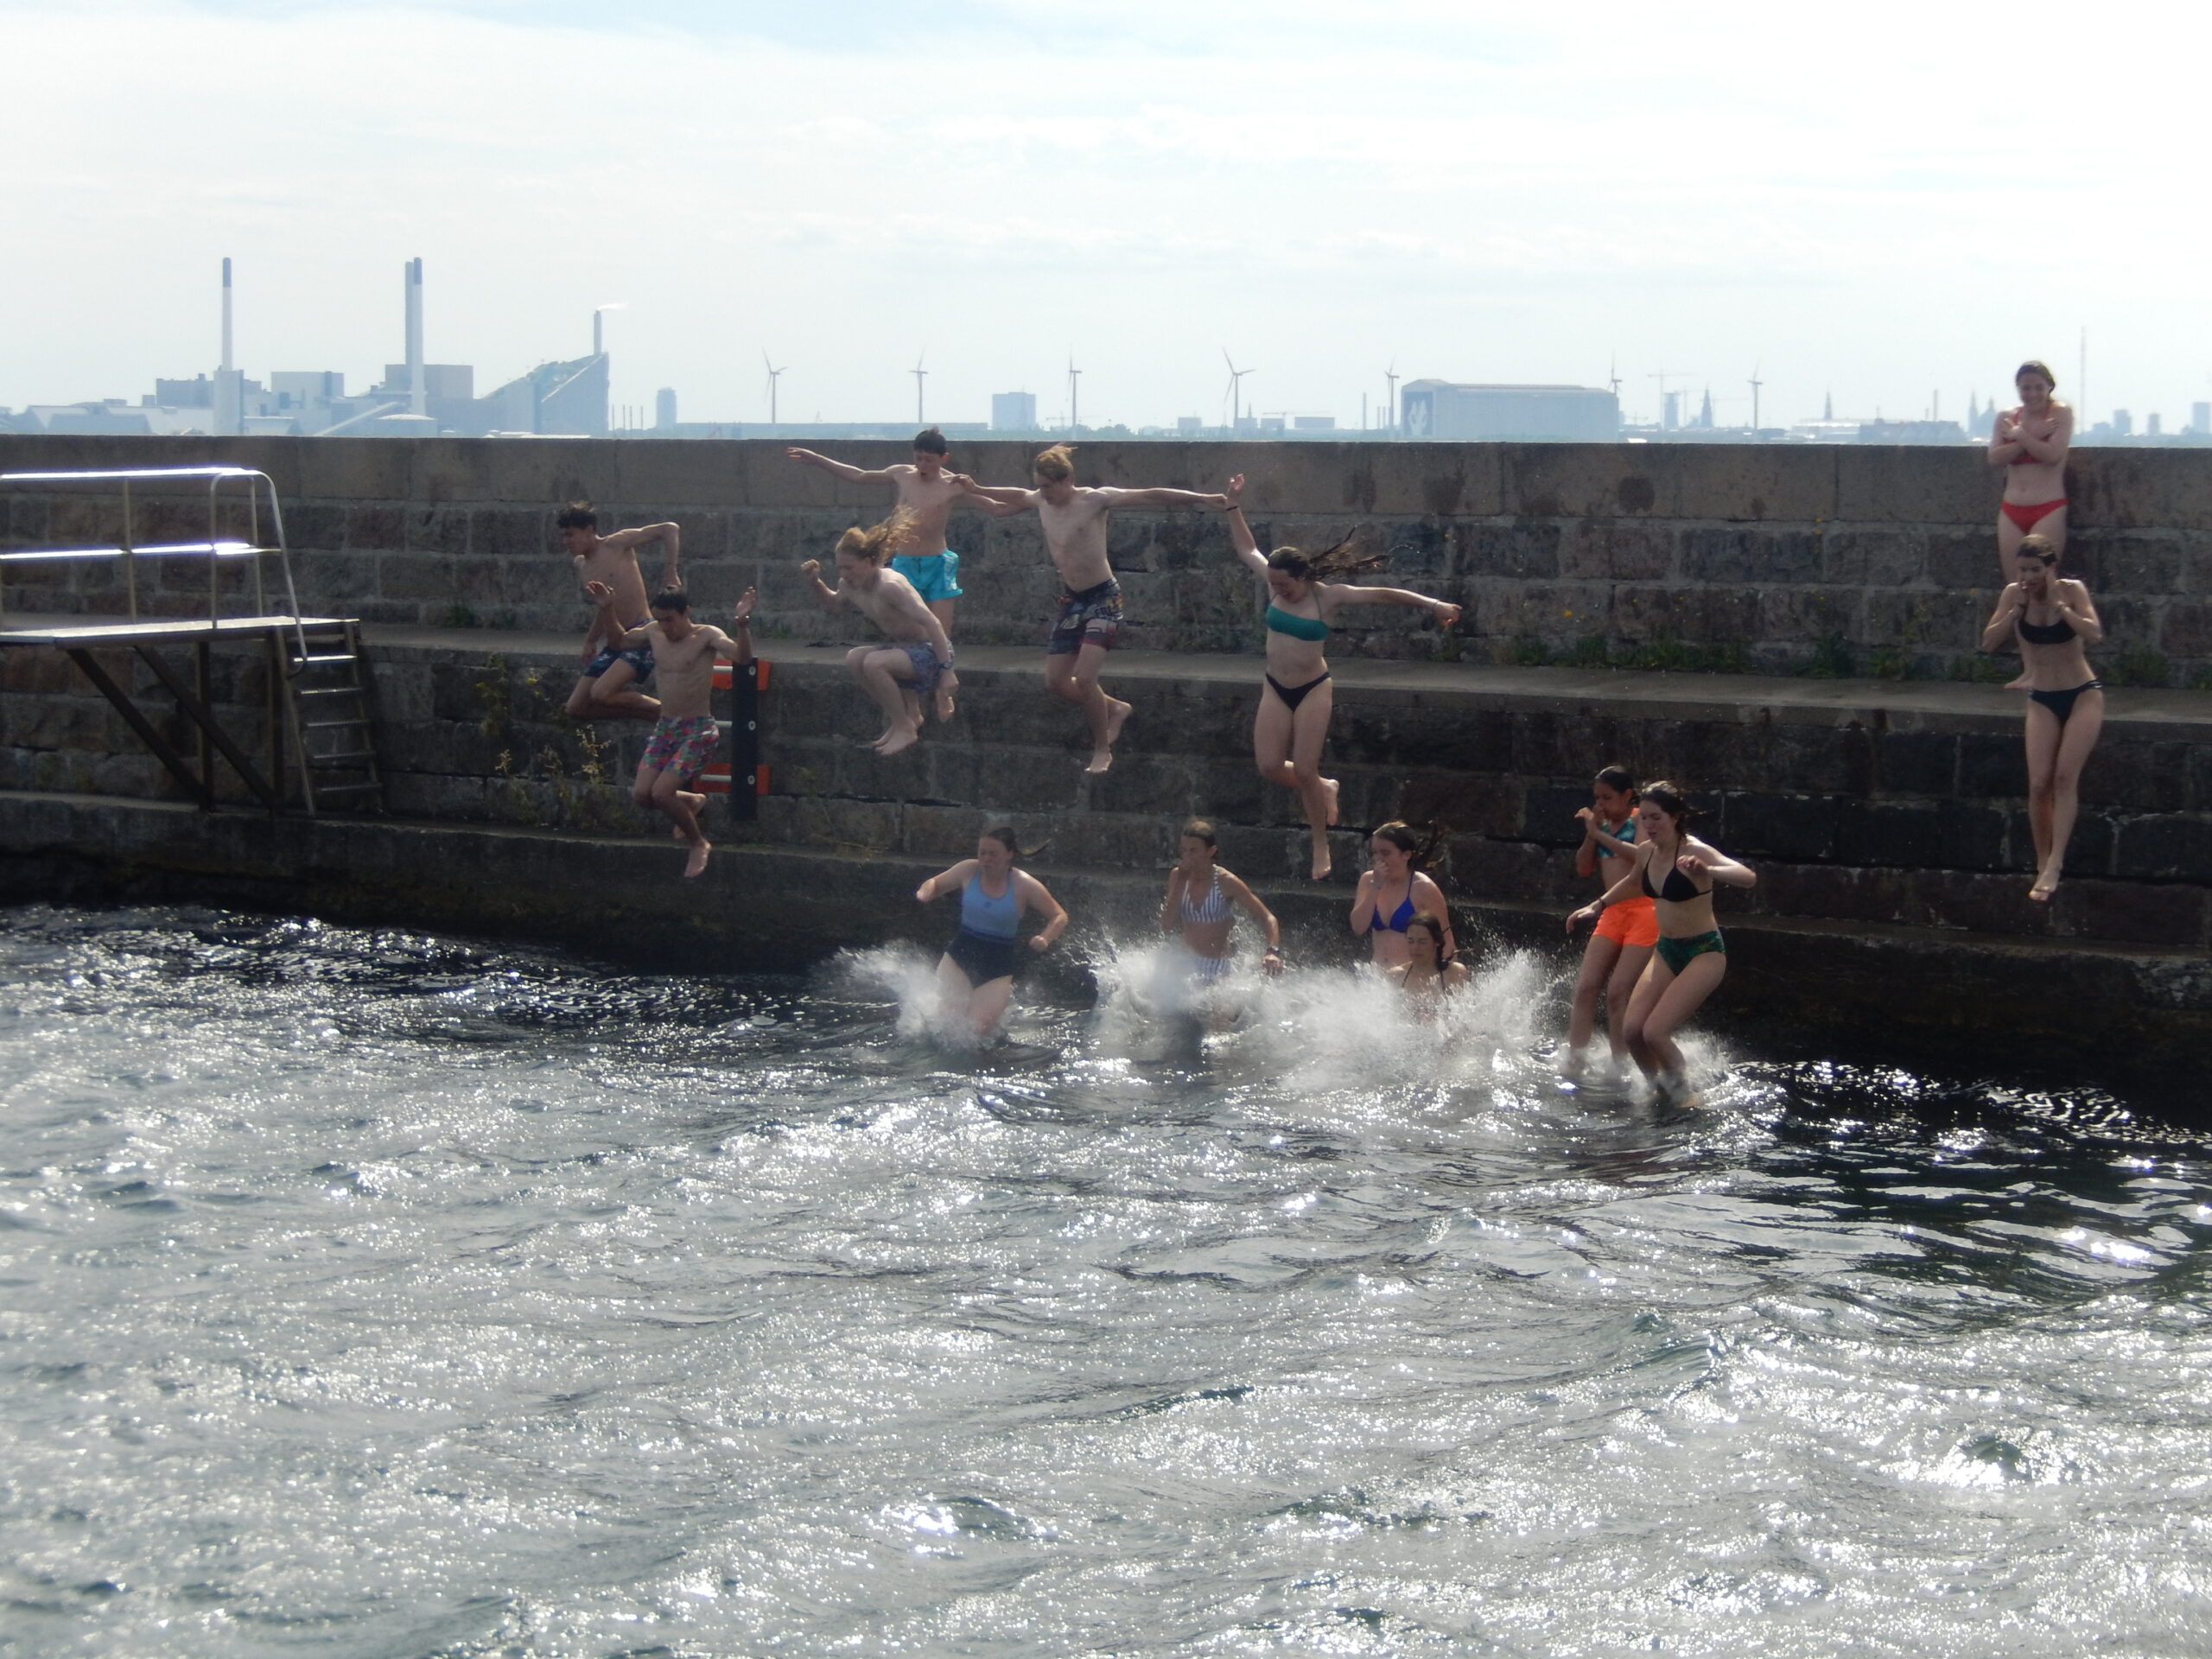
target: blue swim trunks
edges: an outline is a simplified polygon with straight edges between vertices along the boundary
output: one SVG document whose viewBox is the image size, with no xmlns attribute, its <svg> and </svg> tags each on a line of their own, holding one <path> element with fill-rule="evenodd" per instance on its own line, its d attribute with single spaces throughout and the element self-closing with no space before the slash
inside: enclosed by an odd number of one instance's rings
<svg viewBox="0 0 2212 1659">
<path fill-rule="evenodd" d="M 620 649 L 613 645 L 604 646 L 582 670 L 583 677 L 594 680 L 604 675 L 619 662 L 627 663 L 634 669 L 636 683 L 642 683 L 652 675 L 654 668 L 653 655 L 650 645 L 640 645 L 628 649 Z"/>
<path fill-rule="evenodd" d="M 964 595 L 957 578 L 960 555 L 949 550 L 939 555 L 893 555 L 889 562 L 890 568 L 904 576 L 913 585 L 925 602 L 956 599 Z"/>
</svg>

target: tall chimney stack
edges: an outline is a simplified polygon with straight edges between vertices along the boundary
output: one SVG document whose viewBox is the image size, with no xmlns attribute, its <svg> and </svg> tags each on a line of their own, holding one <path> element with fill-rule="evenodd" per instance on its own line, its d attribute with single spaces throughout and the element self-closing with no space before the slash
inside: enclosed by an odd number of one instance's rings
<svg viewBox="0 0 2212 1659">
<path fill-rule="evenodd" d="M 221 310 L 221 359 L 213 392 L 212 424 L 217 435 L 235 435 L 242 431 L 242 388 L 234 361 L 232 259 L 227 256 L 222 261 Z"/>
<path fill-rule="evenodd" d="M 603 354 L 602 313 L 595 308 L 593 315 L 593 331 L 594 343 L 593 349 L 594 357 Z"/>
<path fill-rule="evenodd" d="M 410 413 L 418 416 L 427 415 L 426 375 L 423 357 L 423 279 L 422 259 L 418 257 L 410 261 L 405 269 L 405 352 L 409 380 Z"/>
</svg>

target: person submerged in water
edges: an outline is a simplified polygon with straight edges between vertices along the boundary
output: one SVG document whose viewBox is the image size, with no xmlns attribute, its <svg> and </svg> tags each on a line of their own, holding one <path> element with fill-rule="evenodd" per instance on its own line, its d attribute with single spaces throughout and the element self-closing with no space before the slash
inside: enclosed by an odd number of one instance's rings
<svg viewBox="0 0 2212 1659">
<path fill-rule="evenodd" d="M 1230 480 L 1225 493 L 1230 545 L 1239 560 L 1267 585 L 1266 670 L 1252 734 L 1255 764 L 1262 777 L 1292 790 L 1299 796 L 1310 829 L 1312 880 L 1325 880 L 1332 871 L 1328 831 L 1337 822 L 1338 785 L 1319 772 L 1334 706 L 1325 643 L 1347 605 L 1391 605 L 1425 608 L 1443 629 L 1457 623 L 1462 607 L 1395 588 L 1355 585 L 1334 579 L 1385 564 L 1387 556 L 1362 555 L 1348 538 L 1317 555 L 1283 546 L 1262 556 L 1240 502 L 1245 480 L 1240 474 Z"/>
<path fill-rule="evenodd" d="M 1637 811 L 1637 836 L 1627 870 L 1598 900 L 1574 912 L 1568 928 L 1598 919 L 1609 906 L 1641 895 L 1654 899 L 1659 936 L 1652 956 L 1631 997 L 1624 1029 L 1624 1041 L 1663 1104 L 1673 1107 L 1690 1103 L 1685 1061 L 1673 1035 L 1718 988 L 1727 969 L 1726 946 L 1715 918 L 1712 894 L 1714 884 L 1749 888 L 1758 881 L 1754 871 L 1685 832 L 1691 809 L 1678 785 L 1662 780 L 1643 785 Z"/>
<path fill-rule="evenodd" d="M 1235 909 L 1242 908 L 1262 931 L 1268 944 L 1260 966 L 1270 976 L 1281 974 L 1282 964 L 1279 920 L 1243 880 L 1217 863 L 1217 838 L 1211 823 L 1195 818 L 1183 825 L 1179 838 L 1180 859 L 1170 875 L 1159 917 L 1162 931 L 1178 935 L 1192 961 L 1192 976 L 1201 992 L 1210 991 L 1229 975 L 1234 967 L 1231 937 Z"/>
<path fill-rule="evenodd" d="M 1445 922 L 1436 914 L 1424 911 L 1416 912 L 1407 924 L 1405 936 L 1408 954 L 1405 961 L 1386 971 L 1391 983 L 1411 1000 L 1414 1017 L 1425 1022 L 1435 1020 L 1445 998 L 1470 982 L 1469 970 L 1449 952 L 1449 934 Z"/>
<path fill-rule="evenodd" d="M 1570 1082 L 1581 1078 L 1600 995 L 1605 998 L 1611 1065 L 1617 1072 L 1629 1063 L 1624 1023 L 1634 989 L 1657 943 L 1658 929 L 1653 900 L 1637 893 L 1605 908 L 1586 945 L 1573 994 L 1563 1076 Z M 1577 875 L 1598 874 L 1602 892 L 1621 880 L 1633 861 L 1638 795 L 1632 773 L 1619 766 L 1607 766 L 1598 774 L 1592 786 L 1592 804 L 1577 811 L 1585 836 L 1574 858 Z"/>
<path fill-rule="evenodd" d="M 2028 897 L 2047 903 L 2056 890 L 2077 816 L 2081 773 L 2101 733 L 2105 702 L 2101 683 L 2086 657 L 2085 647 L 2101 643 L 2105 631 L 2084 583 L 2057 575 L 2060 550 L 2040 535 L 2023 538 L 2015 556 L 2016 579 L 2005 588 L 1980 639 L 1981 650 L 1993 652 L 2014 638 L 2024 664 L 2020 682 L 2028 695 L 2024 737 L 2029 779 L 2029 821 L 2037 854 L 2037 874 Z"/>
<path fill-rule="evenodd" d="M 961 893 L 960 927 L 939 961 L 938 976 L 941 1003 L 947 1013 L 963 1014 L 978 1040 L 992 1036 L 1005 1014 L 1025 949 L 1018 931 L 1024 912 L 1039 914 L 1044 924 L 1027 942 L 1027 951 L 1040 952 L 1050 947 L 1068 925 L 1068 914 L 1039 880 L 1014 867 L 1017 841 L 1011 827 L 1000 826 L 986 830 L 977 842 L 976 855 L 922 882 L 914 896 L 923 905 L 955 892 Z"/>
<path fill-rule="evenodd" d="M 1349 918 L 1352 932 L 1370 937 L 1372 965 L 1382 970 L 1395 968 L 1408 960 L 1407 929 L 1418 913 L 1426 912 L 1439 918 L 1445 930 L 1445 957 L 1456 955 L 1456 942 L 1452 937 L 1446 899 L 1436 882 L 1419 868 L 1441 837 L 1434 832 L 1425 848 L 1407 824 L 1394 820 L 1377 828 L 1369 840 L 1373 868 L 1361 874 Z"/>
</svg>

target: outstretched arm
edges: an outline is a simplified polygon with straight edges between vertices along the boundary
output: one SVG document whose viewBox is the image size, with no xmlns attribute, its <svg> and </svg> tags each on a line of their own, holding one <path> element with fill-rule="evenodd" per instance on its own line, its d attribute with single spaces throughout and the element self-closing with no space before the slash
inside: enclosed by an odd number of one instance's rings
<svg viewBox="0 0 2212 1659">
<path fill-rule="evenodd" d="M 987 504 L 995 504 L 1001 511 L 999 515 L 1026 510 L 1034 503 L 1034 492 L 1013 486 L 985 486 L 965 474 L 953 474 L 955 480 L 963 493 L 969 499 L 988 511 L 993 510 Z"/>
<path fill-rule="evenodd" d="M 1224 510 L 1230 503 L 1226 494 L 1199 493 L 1172 488 L 1157 487 L 1141 489 L 1116 489 L 1109 493 L 1116 498 L 1111 505 L 1116 506 L 1167 509 L 1182 508 Z"/>
<path fill-rule="evenodd" d="M 791 447 L 786 449 L 787 459 L 818 468 L 847 481 L 875 483 L 892 481 L 889 471 L 865 469 L 838 461 L 804 448 Z"/>
<path fill-rule="evenodd" d="M 660 586 L 664 589 L 681 587 L 680 562 L 681 526 L 673 522 L 662 523 L 619 531 L 604 538 L 605 543 L 634 552 L 639 547 L 654 541 L 661 542 L 664 550 L 664 568 Z"/>
<path fill-rule="evenodd" d="M 1332 583 L 1323 584 L 1317 598 L 1331 607 L 1348 604 L 1383 604 L 1427 608 L 1436 618 L 1440 626 L 1449 626 L 1457 622 L 1462 613 L 1461 606 L 1436 600 L 1405 589 Z"/>
<path fill-rule="evenodd" d="M 977 861 L 972 857 L 960 861 L 938 875 L 925 880 L 916 891 L 917 901 L 927 904 L 943 894 L 955 891 L 963 887 L 977 868 Z"/>
<path fill-rule="evenodd" d="M 819 601 L 828 609 L 834 611 L 841 608 L 844 601 L 842 584 L 835 590 L 821 581 L 820 575 L 820 562 L 816 560 L 807 560 L 799 567 L 813 588 Z"/>
<path fill-rule="evenodd" d="M 1241 498 L 1244 485 L 1244 475 L 1240 474 L 1231 478 L 1224 494 L 1227 503 L 1227 521 L 1232 551 L 1255 575 L 1264 579 L 1268 567 L 1265 556 L 1259 549 L 1243 511 Z"/>
</svg>

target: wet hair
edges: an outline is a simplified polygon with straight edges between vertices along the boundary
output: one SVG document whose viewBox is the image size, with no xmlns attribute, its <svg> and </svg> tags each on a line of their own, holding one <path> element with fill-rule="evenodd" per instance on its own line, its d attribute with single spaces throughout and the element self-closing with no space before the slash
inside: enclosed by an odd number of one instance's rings
<svg viewBox="0 0 2212 1659">
<path fill-rule="evenodd" d="M 997 841 L 1007 849 L 1010 857 L 1020 859 L 1033 858 L 1051 845 L 1051 836 L 1027 849 L 1020 847 L 1014 829 L 1011 825 L 1000 824 L 988 827 L 982 832 L 982 837 Z"/>
<path fill-rule="evenodd" d="M 2039 534 L 2031 534 L 2024 537 L 2016 550 L 2016 556 L 2037 558 L 2055 570 L 2061 556 L 2057 545 L 2050 538 Z"/>
<path fill-rule="evenodd" d="M 1403 822 L 1393 820 L 1378 826 L 1371 833 L 1371 836 L 1384 839 L 1408 855 L 1411 868 L 1418 870 L 1432 858 L 1440 845 L 1446 832 L 1444 826 L 1432 822 L 1426 842 L 1420 841 L 1412 828 Z"/>
<path fill-rule="evenodd" d="M 850 555 L 880 568 L 895 550 L 906 543 L 918 518 L 912 510 L 902 507 L 877 524 L 865 529 L 855 526 L 844 531 L 833 550 L 836 555 Z"/>
<path fill-rule="evenodd" d="M 556 517 L 556 524 L 558 530 L 579 529 L 595 530 L 598 524 L 597 513 L 588 500 L 576 500 L 569 503 Z"/>
<path fill-rule="evenodd" d="M 1407 924 L 1408 933 L 1414 925 L 1428 929 L 1435 945 L 1439 968 L 1451 962 L 1454 954 L 1450 947 L 1448 929 L 1445 919 L 1433 912 L 1423 910 L 1415 912 Z"/>
<path fill-rule="evenodd" d="M 1627 797 L 1633 802 L 1638 798 L 1639 791 L 1633 774 L 1622 766 L 1611 765 L 1602 768 L 1594 779 L 1597 785 Z"/>
<path fill-rule="evenodd" d="M 670 588 L 658 593 L 650 600 L 650 608 L 654 611 L 671 611 L 688 613 L 690 607 L 688 594 L 683 588 Z"/>
<path fill-rule="evenodd" d="M 925 429 L 916 434 L 911 447 L 915 451 L 932 454 L 941 457 L 949 454 L 949 443 L 939 428 L 932 426 Z"/>
<path fill-rule="evenodd" d="M 1074 445 L 1064 442 L 1049 447 L 1033 459 L 1033 474 L 1050 483 L 1071 479 L 1074 471 L 1073 461 Z"/>
<path fill-rule="evenodd" d="M 2047 365 L 2039 359 L 2030 359 L 2024 362 L 2015 372 L 2014 380 L 2016 386 L 2019 379 L 2031 373 L 2041 376 L 2054 391 L 2057 384 L 2055 375 Z"/>
<path fill-rule="evenodd" d="M 1685 791 L 1676 783 L 1664 779 L 1644 783 L 1639 791 L 1642 801 L 1656 805 L 1679 826 L 1697 815 L 1688 801 Z"/>
<path fill-rule="evenodd" d="M 1204 819 L 1194 818 L 1184 823 L 1179 833 L 1179 840 L 1185 838 L 1198 839 L 1210 848 L 1218 848 L 1216 830 L 1211 822 Z"/>
<path fill-rule="evenodd" d="M 1324 581 L 1367 569 L 1380 569 L 1388 564 L 1388 552 L 1363 556 L 1356 546 L 1361 531 L 1357 530 L 1319 554 L 1308 555 L 1294 547 L 1275 548 L 1266 560 L 1269 569 L 1301 581 Z"/>
</svg>

